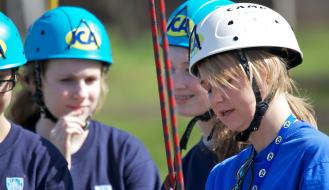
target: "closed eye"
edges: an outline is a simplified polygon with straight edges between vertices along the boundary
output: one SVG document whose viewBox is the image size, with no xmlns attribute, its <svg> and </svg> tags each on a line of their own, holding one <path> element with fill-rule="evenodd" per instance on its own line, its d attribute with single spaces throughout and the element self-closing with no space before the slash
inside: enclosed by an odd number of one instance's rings
<svg viewBox="0 0 329 190">
<path fill-rule="evenodd" d="M 91 84 L 98 80 L 98 78 L 93 76 L 89 76 L 91 77 L 87 77 L 85 80 L 86 84 Z"/>
<path fill-rule="evenodd" d="M 62 78 L 58 81 L 65 83 L 74 81 L 74 78 Z"/>
</svg>

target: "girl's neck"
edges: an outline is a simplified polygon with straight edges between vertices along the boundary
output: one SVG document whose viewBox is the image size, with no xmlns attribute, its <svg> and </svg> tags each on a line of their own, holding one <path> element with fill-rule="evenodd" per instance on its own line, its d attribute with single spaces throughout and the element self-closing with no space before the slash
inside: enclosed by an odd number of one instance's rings
<svg viewBox="0 0 329 190">
<path fill-rule="evenodd" d="M 6 138 L 9 133 L 11 126 L 10 122 L 7 120 L 3 113 L 0 116 L 0 143 L 4 141 L 5 137 Z"/>
<path fill-rule="evenodd" d="M 55 124 L 48 119 L 47 119 L 42 116 L 41 116 L 37 122 L 36 125 L 36 133 L 45 138 L 49 140 L 50 138 L 50 133 L 53 128 Z"/>
<path fill-rule="evenodd" d="M 203 143 L 208 146 L 212 145 L 211 144 L 207 139 L 211 132 L 214 126 L 217 122 L 218 121 L 214 118 L 208 121 L 204 122 L 205 121 L 198 121 L 197 123 L 200 129 L 201 130 Z"/>
<path fill-rule="evenodd" d="M 259 128 L 258 131 L 251 133 L 249 140 L 253 145 L 257 152 L 259 152 L 269 145 L 276 137 L 282 126 L 285 121 L 292 112 L 286 99 L 284 95 L 276 95 L 271 102 L 269 107 L 262 120 Z"/>
</svg>

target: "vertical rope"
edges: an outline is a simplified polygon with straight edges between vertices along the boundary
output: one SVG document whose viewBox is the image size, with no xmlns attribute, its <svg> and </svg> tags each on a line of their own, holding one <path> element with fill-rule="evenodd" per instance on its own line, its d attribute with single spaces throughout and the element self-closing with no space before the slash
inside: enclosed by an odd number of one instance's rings
<svg viewBox="0 0 329 190">
<path fill-rule="evenodd" d="M 151 22 L 151 26 L 153 45 L 154 54 L 155 60 L 156 72 L 157 76 L 158 88 L 160 103 L 161 114 L 163 131 L 165 144 L 166 153 L 166 157 L 169 175 L 174 176 L 174 171 L 172 158 L 171 153 L 171 146 L 169 134 L 169 129 L 167 121 L 167 115 L 165 99 L 164 86 L 164 80 L 162 74 L 161 62 L 160 57 L 160 47 L 158 39 L 157 21 L 156 16 L 155 4 L 154 0 L 149 0 L 150 14 Z"/>
<path fill-rule="evenodd" d="M 175 155 L 174 158 L 175 168 L 177 183 L 177 189 L 180 190 L 184 190 L 184 184 L 182 167 L 181 158 L 181 153 L 179 143 L 179 138 L 177 128 L 177 121 L 175 113 L 175 100 L 173 96 L 173 80 L 171 76 L 171 64 L 170 62 L 168 52 L 169 54 L 169 46 L 168 42 L 166 26 L 167 26 L 165 13 L 166 11 L 165 4 L 164 0 L 160 0 L 159 6 L 160 8 L 161 29 L 162 35 L 162 40 L 163 44 L 162 48 L 163 52 L 165 65 L 166 83 L 169 103 L 170 117 L 172 133 L 173 142 L 174 146 L 174 151 Z"/>
</svg>

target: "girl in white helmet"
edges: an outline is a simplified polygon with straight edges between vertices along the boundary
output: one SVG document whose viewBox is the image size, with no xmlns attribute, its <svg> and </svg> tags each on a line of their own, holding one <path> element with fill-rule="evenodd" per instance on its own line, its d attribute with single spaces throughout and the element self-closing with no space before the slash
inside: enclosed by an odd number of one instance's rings
<svg viewBox="0 0 329 190">
<path fill-rule="evenodd" d="M 30 28 L 24 45 L 28 62 L 22 74 L 23 87 L 18 96 L 12 110 L 12 115 L 17 122 L 23 123 L 25 127 L 45 137 L 55 144 L 65 157 L 69 164 L 75 190 L 156 190 L 160 188 L 160 179 L 158 171 L 143 143 L 131 134 L 114 127 L 99 122 L 92 119 L 93 115 L 100 106 L 106 93 L 106 81 L 109 68 L 112 63 L 112 57 L 109 39 L 105 27 L 93 14 L 86 10 L 78 7 L 67 7 L 63 6 L 49 11 L 36 20 Z M 21 108 L 18 112 L 13 108 Z"/>
<path fill-rule="evenodd" d="M 204 16 L 221 6 L 234 3 L 228 0 L 216 0 L 212 1 L 206 0 L 187 0 L 176 9 L 169 17 L 167 31 L 168 39 L 170 47 L 169 52 L 169 57 L 171 61 L 173 81 L 174 81 L 174 94 L 176 102 L 176 110 L 179 115 L 192 118 L 188 124 L 184 133 L 182 136 L 180 144 L 182 150 L 187 149 L 187 145 L 190 134 L 196 123 L 201 133 L 199 142 L 191 147 L 184 157 L 182 163 L 185 189 L 192 190 L 197 190 L 204 189 L 207 177 L 212 168 L 219 162 L 226 158 L 238 153 L 242 148 L 242 144 L 236 141 L 233 137 L 233 133 L 228 130 L 214 115 L 211 109 L 207 96 L 207 92 L 201 87 L 199 79 L 196 78 L 189 74 L 188 53 L 188 49 L 189 41 L 188 37 L 189 33 L 195 24 L 199 22 Z M 165 183 L 165 187 L 174 186 L 169 177 L 167 177 Z"/>
<path fill-rule="evenodd" d="M 208 92 L 208 96 L 211 106 L 217 117 L 230 129 L 237 132 L 236 139 L 240 141 L 252 143 L 250 146 L 237 155 L 225 160 L 214 168 L 208 178 L 206 186 L 206 190 L 219 189 L 264 189 L 268 190 L 281 189 L 293 190 L 298 189 L 329 189 L 329 137 L 316 129 L 316 123 L 311 106 L 302 98 L 297 97 L 293 94 L 295 87 L 288 70 L 302 62 L 302 55 L 295 36 L 290 26 L 284 18 L 273 10 L 261 5 L 246 3 L 240 3 L 219 8 L 208 15 L 194 28 L 190 40 L 190 72 L 201 80 L 201 84 Z"/>
<path fill-rule="evenodd" d="M 18 68 L 22 66 L 26 63 L 22 42 L 18 31 L 12 20 L 0 12 L 0 161 L 0 190 L 21 190 L 25 189 L 48 190 L 73 190 L 73 185 L 71 176 L 64 158 L 54 145 L 40 136 L 35 134 L 8 120 L 4 114 L 11 101 L 13 90 L 17 81 L 18 72 Z M 19 107 L 14 111 L 19 111 Z"/>
</svg>

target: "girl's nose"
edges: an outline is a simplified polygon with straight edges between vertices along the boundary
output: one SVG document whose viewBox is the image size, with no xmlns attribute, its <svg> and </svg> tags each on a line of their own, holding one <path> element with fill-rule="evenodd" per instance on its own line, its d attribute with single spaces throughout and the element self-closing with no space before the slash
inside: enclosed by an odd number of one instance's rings
<svg viewBox="0 0 329 190">
<path fill-rule="evenodd" d="M 212 92 L 210 93 L 208 97 L 210 102 L 212 105 L 216 105 L 218 103 L 222 102 L 224 100 L 224 96 L 225 96 L 223 92 L 220 89 L 216 88 L 212 88 Z"/>
<path fill-rule="evenodd" d="M 185 77 L 181 74 L 177 73 L 178 74 L 173 74 L 174 89 L 181 89 L 186 88 L 187 84 L 186 83 Z"/>
<path fill-rule="evenodd" d="M 88 89 L 86 83 L 82 80 L 80 81 L 75 85 L 73 97 L 78 99 L 82 99 L 86 97 L 88 93 Z"/>
</svg>

